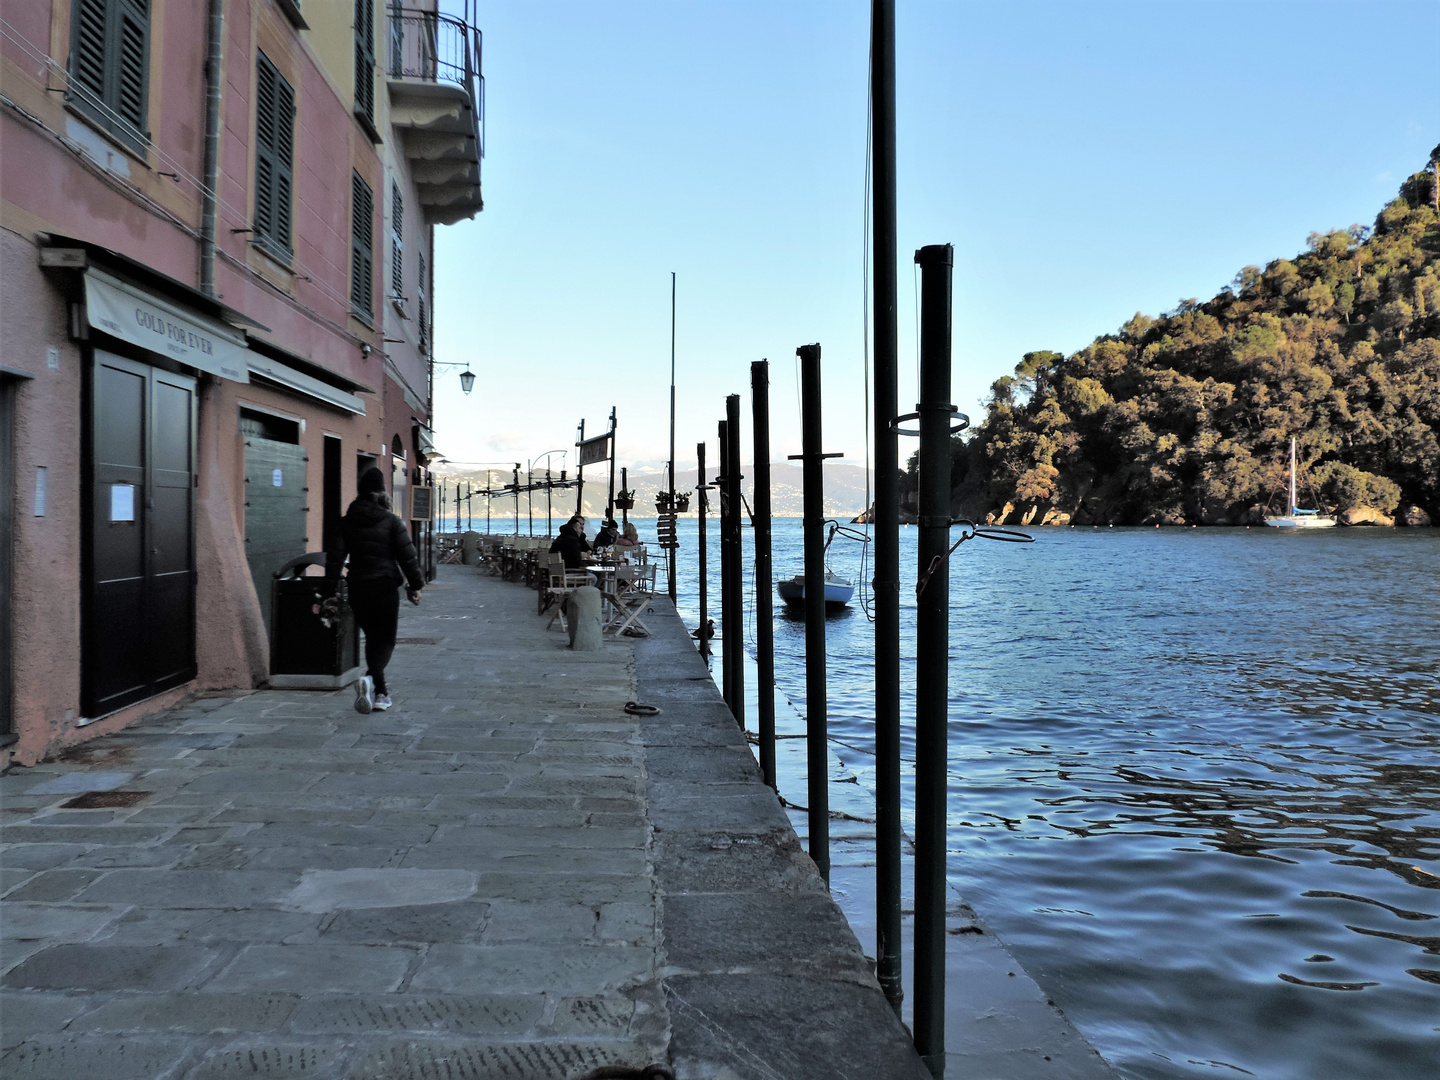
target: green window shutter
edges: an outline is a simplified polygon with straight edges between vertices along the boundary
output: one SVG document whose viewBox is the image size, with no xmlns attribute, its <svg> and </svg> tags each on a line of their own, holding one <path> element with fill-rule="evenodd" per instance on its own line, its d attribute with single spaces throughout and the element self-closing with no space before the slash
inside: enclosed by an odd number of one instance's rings
<svg viewBox="0 0 1440 1080">
<path fill-rule="evenodd" d="M 148 143 L 147 118 L 150 9 L 149 0 L 75 0 L 72 19 L 69 96 L 98 123 L 139 151 Z"/>
<path fill-rule="evenodd" d="M 108 37 L 107 0 L 77 0 L 72 39 L 71 74 L 73 90 L 80 89 L 91 95 L 96 102 L 104 102 L 106 87 L 106 45 Z"/>
<path fill-rule="evenodd" d="M 146 104 L 148 84 L 148 42 L 149 20 L 148 4 L 143 0 L 122 0 L 118 5 L 113 54 L 116 58 L 115 99 L 113 107 L 121 119 L 132 126 L 137 134 L 146 137 Z"/>
<path fill-rule="evenodd" d="M 404 296 L 403 281 L 403 216 L 404 210 L 403 199 L 399 186 L 392 182 L 392 202 L 391 217 L 392 221 L 391 240 L 391 295 L 398 298 Z"/>
<path fill-rule="evenodd" d="M 373 317 L 373 249 L 372 244 L 373 222 L 373 192 L 357 172 L 352 172 L 352 273 L 351 304 L 356 313 L 364 316 L 367 320 Z"/>
<path fill-rule="evenodd" d="M 275 239 L 288 255 L 292 250 L 293 160 L 295 105 L 294 92 L 286 80 L 277 77 L 276 127 L 277 131 L 275 186 Z"/>
<path fill-rule="evenodd" d="M 355 111 L 363 115 L 374 126 L 374 70 L 376 62 L 374 40 L 374 0 L 355 0 Z"/>
<path fill-rule="evenodd" d="M 290 86 L 264 54 L 257 53 L 256 81 L 256 156 L 254 233 L 256 240 L 277 256 L 287 260 L 292 251 L 293 151 L 294 95 Z"/>
</svg>

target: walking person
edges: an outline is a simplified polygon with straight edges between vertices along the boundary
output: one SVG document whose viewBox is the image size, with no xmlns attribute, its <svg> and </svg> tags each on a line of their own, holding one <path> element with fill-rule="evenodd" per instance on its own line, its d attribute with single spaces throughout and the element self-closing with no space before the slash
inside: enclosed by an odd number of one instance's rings
<svg viewBox="0 0 1440 1080">
<path fill-rule="evenodd" d="M 396 642 L 399 605 L 398 587 L 404 583 L 408 600 L 418 606 L 424 581 L 413 542 L 403 521 L 391 511 L 380 469 L 372 467 L 360 477 L 357 496 L 342 519 L 337 547 L 326 553 L 326 576 L 337 579 L 348 558 L 349 567 L 347 578 L 349 602 L 365 638 L 366 674 L 357 682 L 355 708 L 360 713 L 391 708 L 392 702 L 384 676 Z"/>
</svg>

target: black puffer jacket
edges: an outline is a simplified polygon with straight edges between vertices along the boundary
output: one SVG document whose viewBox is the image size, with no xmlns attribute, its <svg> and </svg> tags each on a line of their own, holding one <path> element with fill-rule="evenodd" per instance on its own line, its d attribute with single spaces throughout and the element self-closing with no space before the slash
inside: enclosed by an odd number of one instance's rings
<svg viewBox="0 0 1440 1080">
<path fill-rule="evenodd" d="M 350 580 L 385 580 L 397 585 L 407 581 L 411 589 L 422 589 L 424 581 L 416 552 L 407 529 L 401 519 L 368 496 L 362 496 L 351 503 L 342 521 L 338 547 L 327 552 L 326 573 L 328 577 L 338 577 L 348 555 Z"/>
</svg>

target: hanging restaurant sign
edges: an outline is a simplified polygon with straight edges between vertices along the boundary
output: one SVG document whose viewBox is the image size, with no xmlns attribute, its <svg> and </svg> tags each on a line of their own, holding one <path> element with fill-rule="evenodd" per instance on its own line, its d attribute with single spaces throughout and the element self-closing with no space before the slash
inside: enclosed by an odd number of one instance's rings
<svg viewBox="0 0 1440 1080">
<path fill-rule="evenodd" d="M 190 366 L 241 383 L 249 382 L 246 358 L 248 343 L 242 332 L 196 311 L 182 307 L 168 300 L 90 267 L 85 273 L 87 319 L 90 326 L 122 340 Z"/>
<path fill-rule="evenodd" d="M 434 519 L 434 490 L 432 485 L 415 486 L 412 491 L 410 521 L 428 522 Z"/>
<path fill-rule="evenodd" d="M 609 459 L 609 450 L 610 432 L 605 434 L 582 441 L 579 445 L 579 462 L 582 467 L 595 464 Z"/>
</svg>

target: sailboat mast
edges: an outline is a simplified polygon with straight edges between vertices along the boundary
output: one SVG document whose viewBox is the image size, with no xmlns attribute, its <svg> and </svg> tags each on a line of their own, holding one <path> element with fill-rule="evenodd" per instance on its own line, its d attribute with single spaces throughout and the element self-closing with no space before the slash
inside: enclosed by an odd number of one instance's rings
<svg viewBox="0 0 1440 1080">
<path fill-rule="evenodd" d="M 1296 513 L 1297 504 L 1295 500 L 1295 435 L 1290 436 L 1290 513 Z"/>
</svg>

